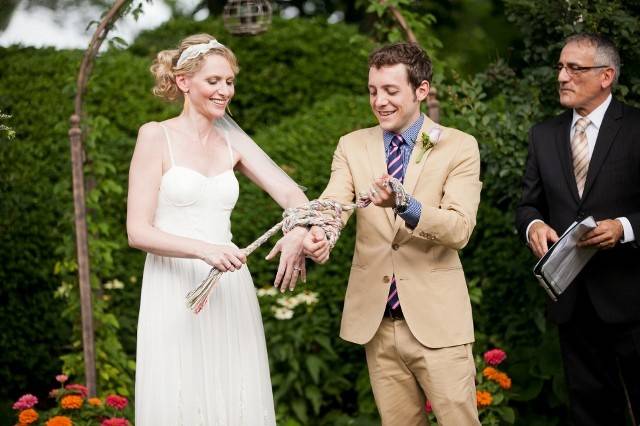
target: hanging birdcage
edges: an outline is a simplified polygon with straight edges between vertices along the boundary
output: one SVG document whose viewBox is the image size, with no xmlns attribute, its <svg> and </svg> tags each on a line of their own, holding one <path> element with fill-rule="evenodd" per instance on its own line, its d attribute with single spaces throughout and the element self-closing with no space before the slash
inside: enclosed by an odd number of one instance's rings
<svg viewBox="0 0 640 426">
<path fill-rule="evenodd" d="M 272 8 L 269 0 L 229 0 L 223 10 L 223 18 L 225 27 L 231 34 L 246 35 L 254 35 L 266 31 L 269 27 L 271 23 L 272 13 Z"/>
</svg>

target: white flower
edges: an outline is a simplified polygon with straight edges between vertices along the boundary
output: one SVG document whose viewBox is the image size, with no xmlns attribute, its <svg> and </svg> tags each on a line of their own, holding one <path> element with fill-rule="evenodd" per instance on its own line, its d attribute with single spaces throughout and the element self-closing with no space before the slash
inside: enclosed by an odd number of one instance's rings
<svg viewBox="0 0 640 426">
<path fill-rule="evenodd" d="M 295 306 L 296 306 L 303 303 L 307 305 L 311 305 L 317 303 L 318 301 L 317 293 L 308 291 L 299 294 L 293 298 L 292 299 L 296 301 Z"/>
<path fill-rule="evenodd" d="M 278 293 L 277 289 L 273 287 L 269 287 L 267 288 L 263 288 L 257 289 L 257 297 L 274 296 L 278 294 Z"/>
<path fill-rule="evenodd" d="M 279 320 L 287 320 L 292 318 L 294 313 L 294 311 L 288 308 L 284 307 L 275 307 L 275 305 L 272 309 L 274 313 L 274 317 Z"/>
<path fill-rule="evenodd" d="M 282 297 L 278 299 L 277 298 L 278 305 L 279 304 L 284 307 L 289 309 L 293 309 L 301 303 L 301 302 L 297 297 L 286 298 L 288 297 Z"/>
<path fill-rule="evenodd" d="M 65 298 L 69 296 L 71 291 L 73 287 L 72 284 L 66 282 L 62 282 L 62 283 L 57 289 L 54 294 L 54 297 L 59 298 Z"/>
<path fill-rule="evenodd" d="M 109 290 L 116 289 L 123 289 L 124 287 L 124 283 L 117 279 L 115 279 L 105 283 L 103 286 L 104 288 Z"/>
</svg>

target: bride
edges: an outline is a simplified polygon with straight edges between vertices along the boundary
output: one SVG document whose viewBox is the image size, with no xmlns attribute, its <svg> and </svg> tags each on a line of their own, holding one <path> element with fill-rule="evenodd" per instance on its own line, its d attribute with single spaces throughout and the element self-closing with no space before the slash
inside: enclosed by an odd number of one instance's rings
<svg viewBox="0 0 640 426">
<path fill-rule="evenodd" d="M 295 207 L 308 201 L 295 183 L 224 113 L 234 94 L 234 80 L 239 68 L 233 52 L 209 35 L 201 34 L 185 38 L 178 49 L 160 52 L 151 68 L 156 80 L 154 94 L 169 100 L 183 99 L 184 105 L 180 115 L 162 122 L 145 123 L 140 129 L 130 168 L 127 216 L 127 229 L 130 245 L 148 252 L 144 270 L 138 326 L 135 397 L 135 417 L 137 426 L 182 425 L 195 426 L 276 425 L 264 333 L 254 286 L 246 264 L 246 256 L 232 243 L 230 216 L 238 197 L 239 189 L 234 170 L 241 172 L 262 188 L 283 208 Z M 282 290 L 293 289 L 299 277 L 304 280 L 304 258 L 302 244 L 307 231 L 296 227 L 275 245 L 268 258 L 282 252 L 275 283 Z M 210 295 L 208 305 L 197 316 L 186 307 L 185 295 L 206 277 L 211 267 L 225 272 Z"/>
</svg>

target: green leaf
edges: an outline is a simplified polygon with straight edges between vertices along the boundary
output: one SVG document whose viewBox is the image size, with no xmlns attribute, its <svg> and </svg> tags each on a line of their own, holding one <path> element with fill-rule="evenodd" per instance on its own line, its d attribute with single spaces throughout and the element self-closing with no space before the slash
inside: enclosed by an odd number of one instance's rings
<svg viewBox="0 0 640 426">
<path fill-rule="evenodd" d="M 318 384 L 320 380 L 319 376 L 321 369 L 325 368 L 325 363 L 318 356 L 312 355 L 308 355 L 305 360 L 307 368 L 311 376 L 314 383 Z"/>
<path fill-rule="evenodd" d="M 295 414 L 298 419 L 304 424 L 308 424 L 308 418 L 306 402 L 301 399 L 296 399 L 292 402 L 291 407 Z"/>
<path fill-rule="evenodd" d="M 500 406 L 502 407 L 495 407 L 495 411 L 497 411 L 501 418 L 506 422 L 510 424 L 514 424 L 515 422 L 515 411 L 510 407 L 504 406 Z"/>
<path fill-rule="evenodd" d="M 316 415 L 319 414 L 322 403 L 323 396 L 321 392 L 316 386 L 310 385 L 305 388 L 305 395 L 311 402 L 313 410 Z"/>
</svg>

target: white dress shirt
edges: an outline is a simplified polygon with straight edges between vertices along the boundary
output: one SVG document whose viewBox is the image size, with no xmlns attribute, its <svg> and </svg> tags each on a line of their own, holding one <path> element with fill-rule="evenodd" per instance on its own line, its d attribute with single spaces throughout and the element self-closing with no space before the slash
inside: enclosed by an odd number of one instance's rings
<svg viewBox="0 0 640 426">
<path fill-rule="evenodd" d="M 588 144 L 588 157 L 590 162 L 593 153 L 599 132 L 605 114 L 612 100 L 612 96 L 610 93 L 605 101 L 596 108 L 590 113 L 586 117 L 590 122 L 585 131 Z M 635 241 L 635 236 L 632 227 L 627 217 L 619 217 L 615 219 L 620 221 L 623 227 L 623 236 L 620 242 L 625 243 Z M 572 139 L 576 130 L 575 123 L 582 117 L 574 108 L 570 134 L 570 139 Z M 528 234 L 531 226 L 536 222 L 542 222 L 541 220 L 535 219 L 527 226 L 526 233 L 527 243 L 529 239 Z"/>
</svg>

